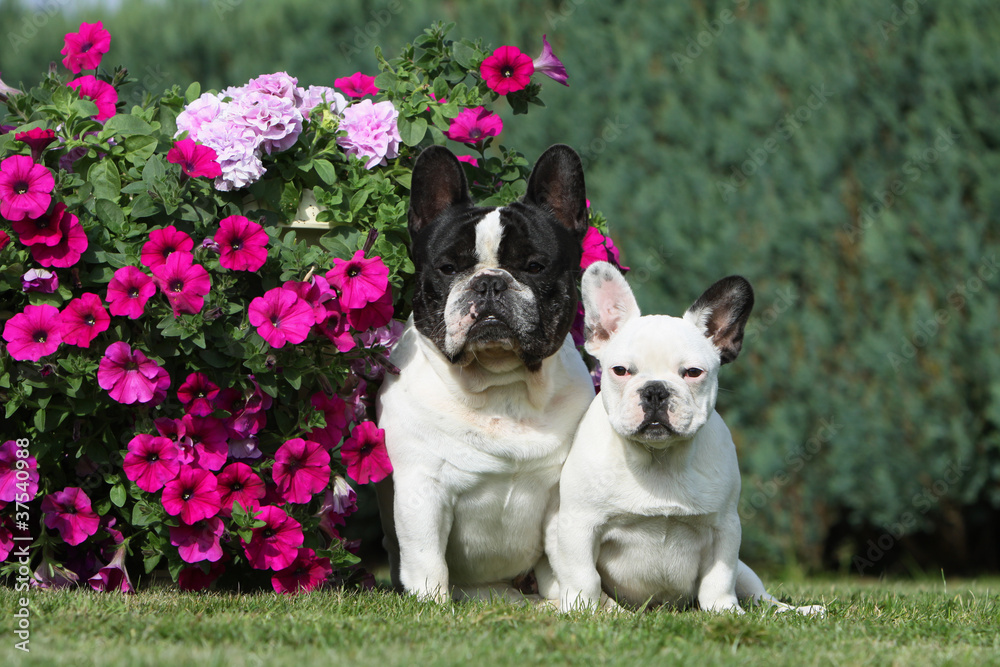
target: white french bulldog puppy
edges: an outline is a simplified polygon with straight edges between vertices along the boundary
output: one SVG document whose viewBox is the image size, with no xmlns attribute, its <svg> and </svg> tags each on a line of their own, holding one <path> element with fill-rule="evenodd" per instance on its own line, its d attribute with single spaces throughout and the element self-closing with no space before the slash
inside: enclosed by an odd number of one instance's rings
<svg viewBox="0 0 1000 667">
<path fill-rule="evenodd" d="M 582 420 L 561 475 L 559 512 L 547 531 L 547 548 L 558 581 L 561 610 L 614 606 L 600 603 L 602 591 L 616 603 L 636 609 L 648 602 L 685 607 L 697 604 L 702 610 L 743 612 L 738 600 L 762 601 L 792 610 L 768 594 L 756 574 L 738 558 L 742 530 L 737 510 L 741 484 L 735 447 L 726 425 L 715 410 L 719 367 L 737 358 L 753 302 L 753 289 L 743 277 L 731 276 L 714 283 L 680 318 L 662 315 L 642 316 L 629 286 L 617 269 L 604 261 L 589 266 L 582 281 L 587 350 L 602 363 L 601 391 Z M 802 607 L 800 613 L 822 613 L 823 607 Z"/>
<path fill-rule="evenodd" d="M 545 151 L 533 169 L 523 200 L 498 208 L 476 206 L 471 200 L 462 166 L 450 151 L 437 145 L 422 152 L 413 169 L 409 221 L 415 276 L 413 316 L 390 358 L 401 374 L 387 376 L 378 396 L 376 410 L 394 472 L 376 488 L 394 584 L 411 594 L 439 601 L 462 597 L 519 596 L 510 582 L 533 569 L 541 586 L 551 590 L 553 578 L 544 555 L 544 523 L 556 502 L 559 473 L 578 423 L 594 395 L 592 380 L 568 333 L 577 311 L 581 242 L 588 225 L 582 164 L 575 151 L 558 144 Z"/>
</svg>

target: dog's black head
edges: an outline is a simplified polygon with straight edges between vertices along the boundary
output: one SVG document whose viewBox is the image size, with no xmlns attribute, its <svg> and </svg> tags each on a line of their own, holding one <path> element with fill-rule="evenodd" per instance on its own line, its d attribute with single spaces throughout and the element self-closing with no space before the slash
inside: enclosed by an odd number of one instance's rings
<svg viewBox="0 0 1000 667">
<path fill-rule="evenodd" d="M 581 243 L 588 224 L 582 163 L 574 150 L 564 145 L 553 145 L 539 159 L 530 176 L 526 194 L 520 201 L 500 208 L 477 207 L 471 200 L 462 166 L 448 149 L 435 145 L 421 152 L 413 169 L 408 219 L 416 277 L 413 310 L 416 328 L 435 343 L 452 363 L 465 364 L 489 354 L 514 354 L 531 370 L 540 369 L 542 360 L 556 352 L 564 342 L 576 312 Z"/>
</svg>

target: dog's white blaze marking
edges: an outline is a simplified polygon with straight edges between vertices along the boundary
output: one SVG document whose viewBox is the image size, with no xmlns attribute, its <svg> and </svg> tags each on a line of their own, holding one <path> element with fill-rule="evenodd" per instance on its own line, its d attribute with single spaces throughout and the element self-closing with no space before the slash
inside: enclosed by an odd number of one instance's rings
<svg viewBox="0 0 1000 667">
<path fill-rule="evenodd" d="M 476 242 L 475 251 L 478 262 L 479 268 L 494 267 L 499 267 L 499 249 L 503 234 L 503 226 L 500 219 L 501 208 L 497 208 L 486 215 L 476 226 Z"/>
</svg>

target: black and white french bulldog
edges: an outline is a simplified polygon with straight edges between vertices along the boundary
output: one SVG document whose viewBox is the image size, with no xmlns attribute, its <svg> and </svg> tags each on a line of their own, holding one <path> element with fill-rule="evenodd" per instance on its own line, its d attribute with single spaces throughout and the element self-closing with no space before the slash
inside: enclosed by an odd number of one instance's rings
<svg viewBox="0 0 1000 667">
<path fill-rule="evenodd" d="M 570 147 L 554 145 L 537 160 L 522 200 L 500 208 L 478 207 L 471 201 L 463 168 L 452 153 L 439 145 L 425 149 L 413 169 L 408 222 L 416 274 L 412 316 L 390 359 L 400 370 L 399 376 L 388 376 L 379 393 L 376 409 L 394 471 L 377 489 L 394 584 L 419 597 L 441 601 L 467 596 L 512 595 L 511 579 L 534 569 L 542 589 L 555 585 L 543 551 L 544 525 L 556 501 L 558 476 L 577 424 L 595 394 L 590 376 L 568 333 L 577 310 L 581 241 L 588 225 L 582 163 Z"/>
<path fill-rule="evenodd" d="M 599 359 L 603 368 L 601 392 L 583 418 L 561 475 L 558 512 L 547 535 L 547 547 L 559 584 L 561 609 L 611 607 L 602 593 L 627 607 L 637 607 L 649 602 L 741 613 L 740 600 L 760 601 L 805 614 L 823 614 L 820 606 L 793 608 L 769 596 L 757 575 L 738 558 L 742 529 L 736 508 L 741 490 L 735 445 L 723 420 L 715 410 L 720 366 L 736 359 L 741 349 L 745 325 L 753 304 L 753 289 L 743 277 L 731 276 L 715 283 L 680 317 L 657 315 L 641 317 L 633 292 L 617 268 L 600 261 L 587 268 L 582 281 L 587 350 Z"/>
</svg>

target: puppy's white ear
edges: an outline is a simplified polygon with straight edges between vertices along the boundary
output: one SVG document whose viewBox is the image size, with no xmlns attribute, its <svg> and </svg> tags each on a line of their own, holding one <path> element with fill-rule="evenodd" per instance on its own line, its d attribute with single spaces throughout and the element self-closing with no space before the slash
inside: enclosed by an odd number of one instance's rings
<svg viewBox="0 0 1000 667">
<path fill-rule="evenodd" d="M 596 262 L 588 267 L 582 279 L 582 296 L 585 312 L 585 349 L 594 356 L 599 356 L 602 349 L 621 328 L 630 320 L 640 316 L 639 308 L 630 287 L 618 269 L 608 262 Z"/>
<path fill-rule="evenodd" d="M 752 309 L 754 301 L 754 295 L 750 283 L 741 276 L 729 276 L 714 283 L 685 313 L 684 319 L 696 326 L 710 339 L 719 351 L 721 364 L 725 364 L 735 360 L 741 350 L 745 325 Z"/>
</svg>

